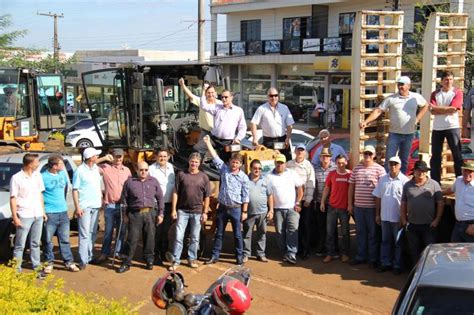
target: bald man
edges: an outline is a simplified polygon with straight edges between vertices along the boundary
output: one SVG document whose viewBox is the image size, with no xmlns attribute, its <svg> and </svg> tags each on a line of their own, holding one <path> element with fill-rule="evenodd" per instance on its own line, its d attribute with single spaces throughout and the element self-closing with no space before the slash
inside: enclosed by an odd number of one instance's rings
<svg viewBox="0 0 474 315">
<path fill-rule="evenodd" d="M 152 270 L 154 261 L 155 225 L 153 218 L 152 211 L 155 205 L 155 199 L 159 209 L 158 224 L 163 221 L 163 212 L 164 208 L 163 193 L 159 183 L 155 178 L 149 175 L 149 164 L 143 161 L 139 162 L 137 172 L 139 176 L 128 178 L 124 184 L 121 199 L 122 208 L 125 209 L 124 221 L 128 223 L 128 244 L 129 252 L 127 257 L 117 271 L 119 273 L 123 273 L 129 270 L 137 245 L 139 237 L 143 229 L 144 233 L 143 255 L 146 263 L 145 269 Z"/>
</svg>

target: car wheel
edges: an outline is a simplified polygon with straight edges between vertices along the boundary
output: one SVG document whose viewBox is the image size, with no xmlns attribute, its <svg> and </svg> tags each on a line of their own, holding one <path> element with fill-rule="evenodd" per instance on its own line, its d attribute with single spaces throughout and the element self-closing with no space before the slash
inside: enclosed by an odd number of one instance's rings
<svg viewBox="0 0 474 315">
<path fill-rule="evenodd" d="M 76 147 L 81 148 L 86 148 L 93 147 L 93 144 L 90 140 L 86 139 L 82 139 L 77 142 Z"/>
</svg>

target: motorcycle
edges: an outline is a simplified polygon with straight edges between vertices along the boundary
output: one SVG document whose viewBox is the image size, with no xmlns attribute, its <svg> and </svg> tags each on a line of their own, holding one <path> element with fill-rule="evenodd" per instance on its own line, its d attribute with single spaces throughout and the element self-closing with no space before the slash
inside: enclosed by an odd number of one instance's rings
<svg viewBox="0 0 474 315">
<path fill-rule="evenodd" d="M 250 269 L 236 266 L 228 269 L 208 288 L 204 294 L 186 293 L 184 276 L 173 267 L 164 275 L 157 280 L 152 289 L 152 299 L 155 305 L 161 309 L 165 309 L 167 314 L 186 315 L 184 314 L 207 315 L 219 315 L 227 314 L 236 315 L 245 313 L 250 307 L 252 298 L 248 288 L 250 281 Z M 169 251 L 166 255 L 166 259 L 174 266 L 174 257 Z"/>
</svg>

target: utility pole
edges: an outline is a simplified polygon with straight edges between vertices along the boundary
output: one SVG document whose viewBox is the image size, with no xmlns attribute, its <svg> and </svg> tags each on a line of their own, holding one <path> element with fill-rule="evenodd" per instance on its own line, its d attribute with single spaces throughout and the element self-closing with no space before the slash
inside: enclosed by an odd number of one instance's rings
<svg viewBox="0 0 474 315">
<path fill-rule="evenodd" d="M 204 0 L 198 0 L 198 61 L 203 64 L 205 57 L 205 4 Z"/>
<path fill-rule="evenodd" d="M 38 11 L 37 15 L 52 17 L 54 18 L 54 28 L 53 47 L 54 51 L 53 58 L 55 62 L 55 73 L 58 73 L 57 65 L 59 62 L 59 51 L 60 49 L 58 41 L 57 22 L 58 18 L 64 18 L 64 17 L 63 13 L 59 14 L 48 12 L 50 13 L 39 13 Z"/>
</svg>

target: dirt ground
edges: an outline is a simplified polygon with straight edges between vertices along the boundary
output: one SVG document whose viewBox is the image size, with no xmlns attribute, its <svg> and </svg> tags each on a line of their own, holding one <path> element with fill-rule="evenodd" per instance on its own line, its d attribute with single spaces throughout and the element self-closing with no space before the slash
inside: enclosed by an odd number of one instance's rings
<svg viewBox="0 0 474 315">
<path fill-rule="evenodd" d="M 322 263 L 322 257 L 311 256 L 307 261 L 299 260 L 295 266 L 281 262 L 281 257 L 276 246 L 276 238 L 273 227 L 269 227 L 267 242 L 267 256 L 271 262 L 263 263 L 251 258 L 246 265 L 252 272 L 250 289 L 253 299 L 249 314 L 347 314 L 351 313 L 364 314 L 389 314 L 408 273 L 396 276 L 389 272 L 379 274 L 364 265 L 354 267 L 336 260 L 326 265 Z M 94 292 L 107 297 L 119 299 L 125 297 L 140 314 L 165 313 L 154 306 L 150 297 L 152 287 L 155 281 L 166 272 L 165 267 L 156 266 L 152 271 L 145 270 L 143 262 L 139 262 L 140 249 L 131 270 L 123 274 L 118 274 L 108 265 L 99 266 L 89 265 L 84 271 L 73 273 L 65 271 L 59 259 L 52 274 L 65 280 L 65 290 L 73 290 L 81 292 Z M 219 264 L 207 266 L 200 262 L 200 267 L 193 270 L 185 266 L 180 266 L 179 270 L 184 274 L 188 292 L 203 293 L 215 279 L 235 262 L 232 250 L 232 237 L 229 224 L 225 239 L 223 252 Z M 208 257 L 213 240 L 209 236 L 206 241 L 206 257 Z M 73 231 L 73 251 L 77 258 L 77 234 Z M 96 251 L 101 247 L 97 244 Z M 356 250 L 353 244 L 352 251 Z M 59 258 L 58 252 L 55 257 Z M 116 267 L 120 266 L 118 261 Z"/>
</svg>

